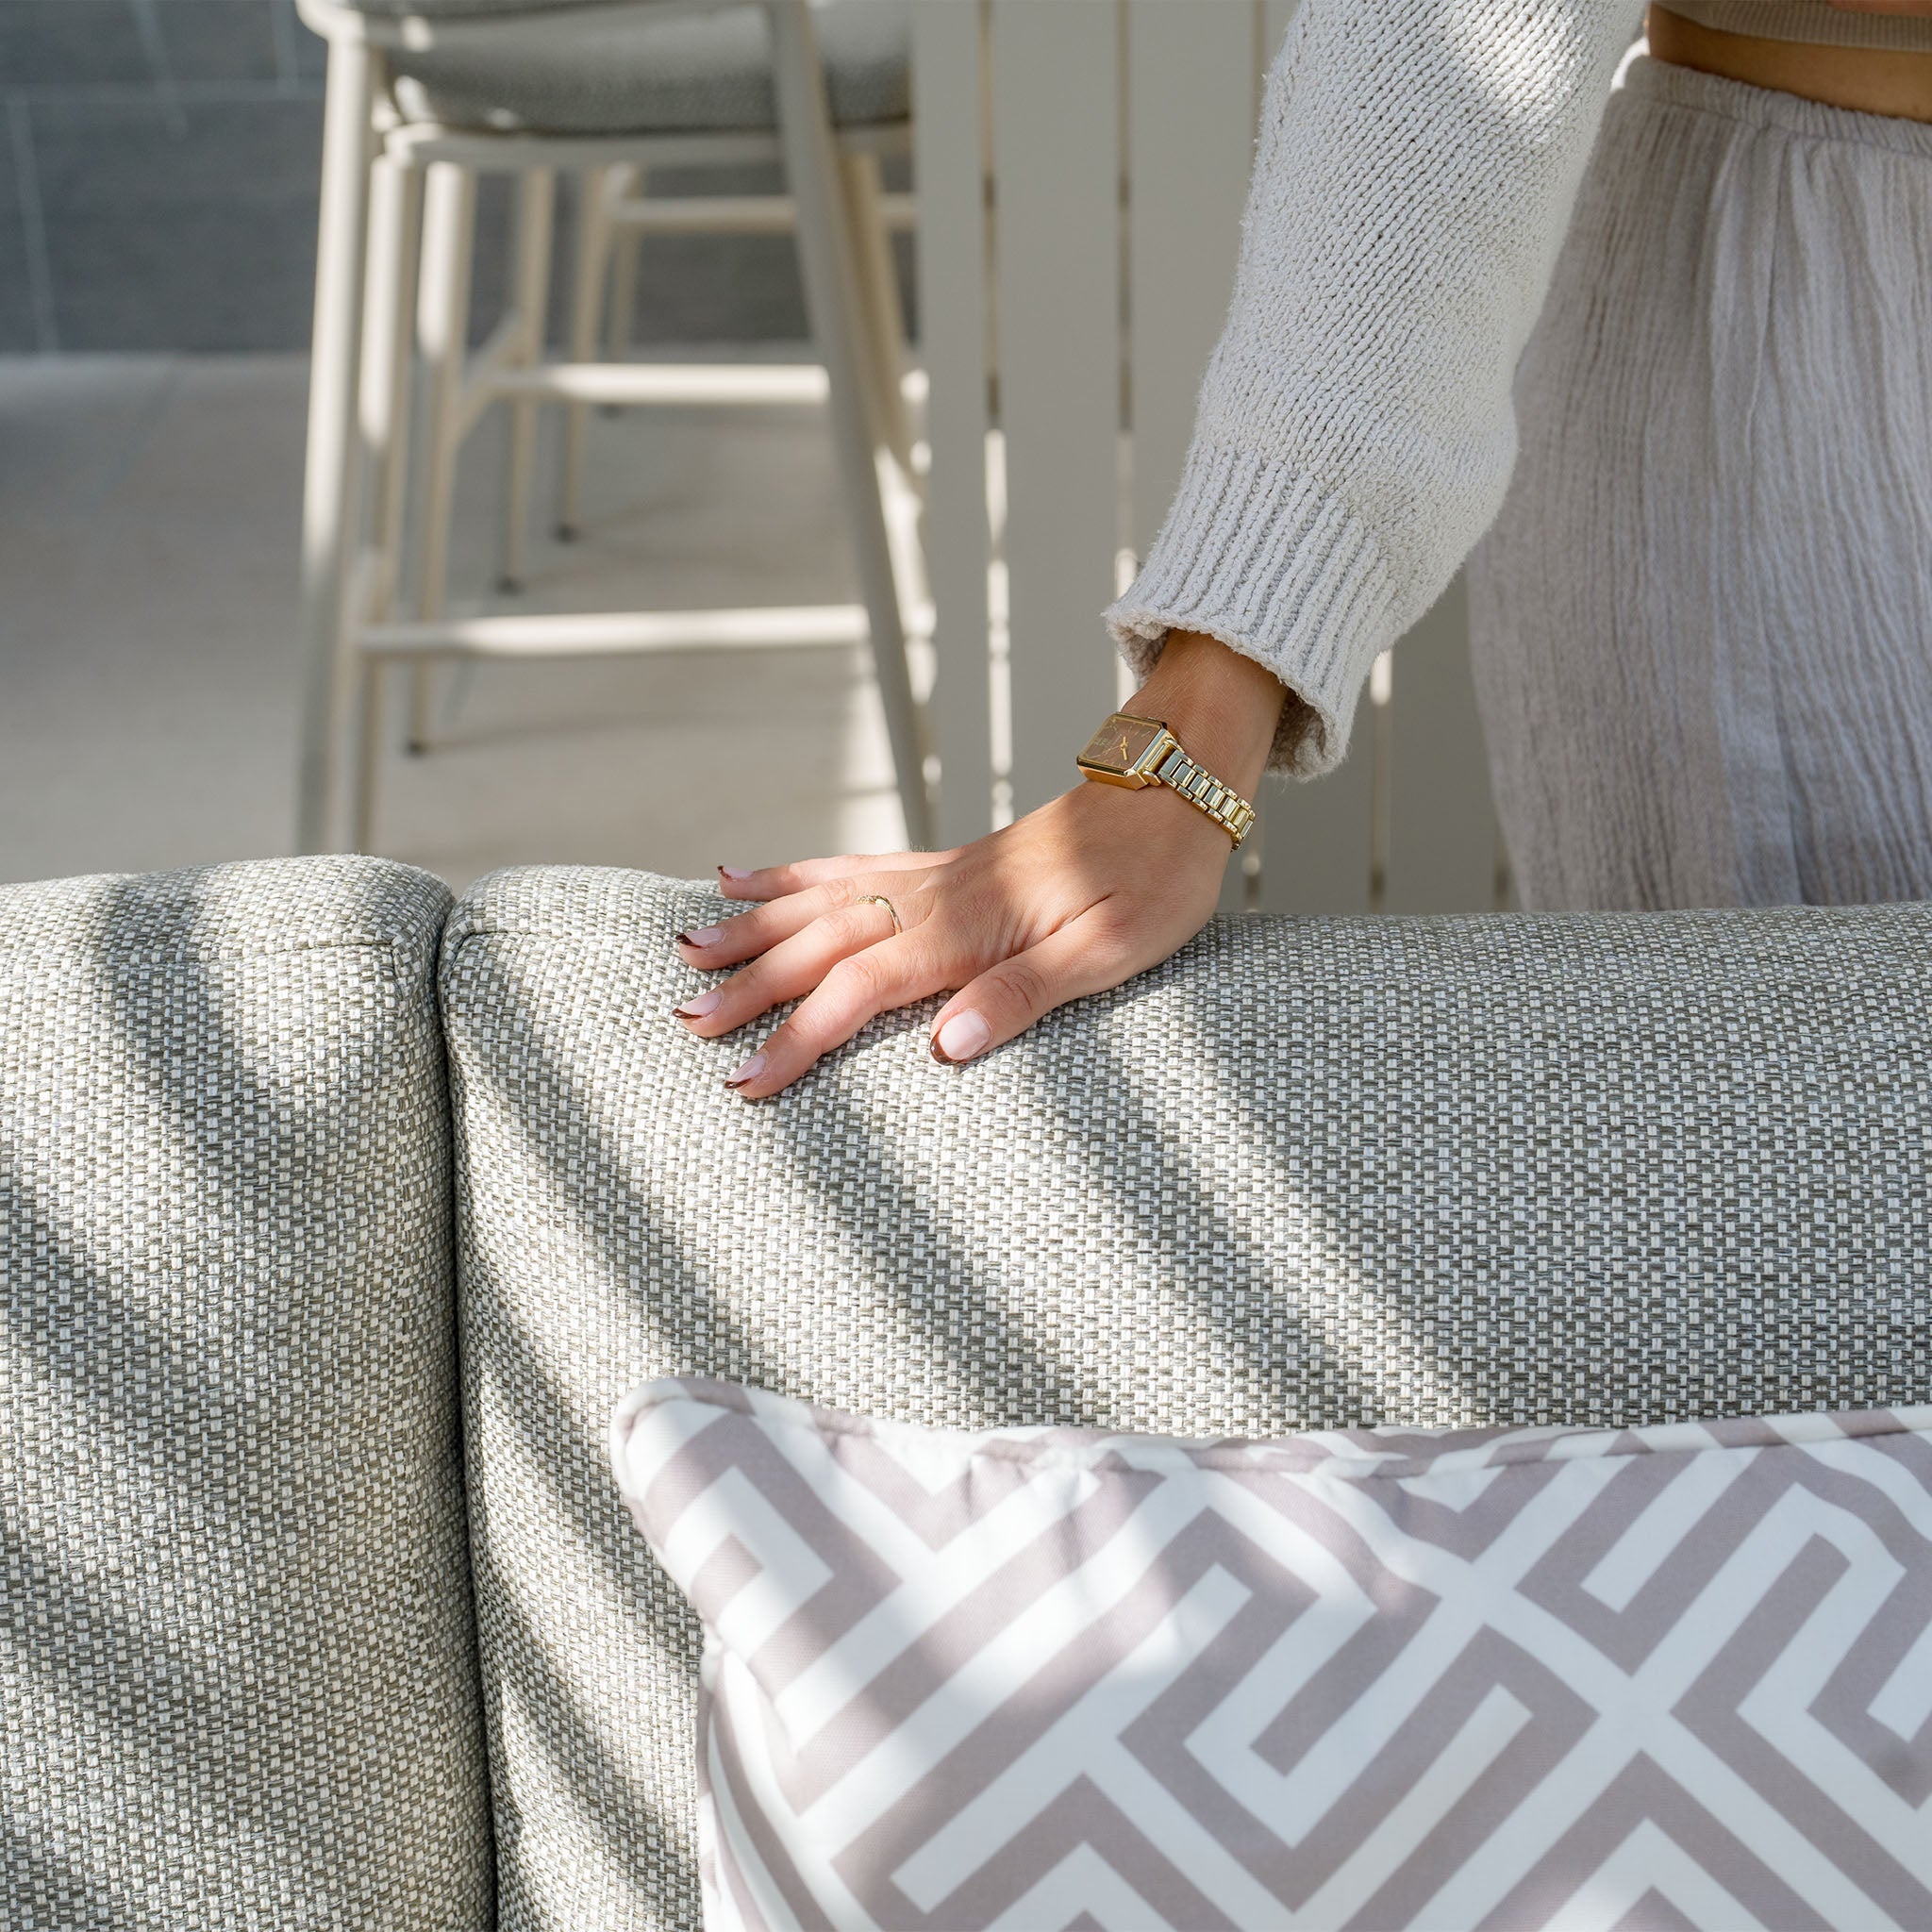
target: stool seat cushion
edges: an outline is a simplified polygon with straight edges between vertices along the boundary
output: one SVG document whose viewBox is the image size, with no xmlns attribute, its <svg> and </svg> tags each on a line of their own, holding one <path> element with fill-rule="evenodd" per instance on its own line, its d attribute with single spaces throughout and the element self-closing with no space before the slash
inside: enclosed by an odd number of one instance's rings
<svg viewBox="0 0 1932 1932">
<path fill-rule="evenodd" d="M 608 135 L 775 128 L 776 110 L 769 22 L 763 8 L 749 5 L 655 21 L 629 15 L 600 24 L 581 17 L 548 40 L 518 39 L 514 58 L 490 48 L 398 52 L 391 57 L 398 102 L 409 118 L 456 126 L 570 135 Z M 834 122 L 845 127 L 900 122 L 909 114 L 908 0 L 821 0 L 811 8 Z"/>
</svg>

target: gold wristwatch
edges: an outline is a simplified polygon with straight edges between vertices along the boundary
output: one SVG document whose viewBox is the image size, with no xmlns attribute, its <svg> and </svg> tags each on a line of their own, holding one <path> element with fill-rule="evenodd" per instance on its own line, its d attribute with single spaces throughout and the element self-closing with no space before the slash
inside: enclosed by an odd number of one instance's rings
<svg viewBox="0 0 1932 1932">
<path fill-rule="evenodd" d="M 1252 805 L 1192 760 L 1164 722 L 1116 712 L 1105 722 L 1076 758 L 1076 766 L 1088 779 L 1137 789 L 1158 783 L 1171 787 L 1223 827 L 1238 849 L 1253 824 L 1257 814 Z"/>
</svg>

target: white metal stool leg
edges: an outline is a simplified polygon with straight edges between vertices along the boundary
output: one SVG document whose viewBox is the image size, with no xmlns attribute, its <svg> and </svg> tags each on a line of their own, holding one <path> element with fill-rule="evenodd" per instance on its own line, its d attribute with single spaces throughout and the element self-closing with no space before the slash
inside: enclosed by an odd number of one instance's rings
<svg viewBox="0 0 1932 1932">
<path fill-rule="evenodd" d="M 395 613 L 404 559 L 414 312 L 420 244 L 424 177 L 418 169 L 384 156 L 375 163 L 371 199 L 361 400 L 363 437 L 372 457 L 371 579 L 366 608 L 358 615 L 372 623 L 385 623 Z M 386 667 L 380 658 L 358 652 L 361 671 L 354 780 L 352 839 L 357 851 L 373 852 L 376 777 L 381 754 Z"/>
<path fill-rule="evenodd" d="M 356 437 L 373 104 L 380 57 L 360 41 L 332 41 L 329 51 L 301 557 L 301 611 L 305 672 L 295 830 L 296 847 L 305 854 L 324 850 L 332 842 L 338 758 L 351 693 L 346 634 L 354 552 L 358 538 L 361 455 Z"/>
<path fill-rule="evenodd" d="M 607 360 L 614 362 L 629 359 L 635 329 L 636 303 L 642 236 L 635 227 L 616 225 L 611 244 L 608 294 Z M 647 190 L 647 173 L 641 166 L 613 170 L 610 192 L 625 198 L 641 197 Z"/>
<path fill-rule="evenodd" d="M 874 439 L 889 459 L 879 464 L 884 508 L 902 609 L 929 605 L 930 593 L 921 530 L 924 501 L 924 485 L 913 465 L 911 425 L 903 390 L 907 352 L 903 309 L 886 222 L 877 156 L 848 150 L 841 155 L 841 179 L 868 323 L 867 393 Z"/>
<path fill-rule="evenodd" d="M 884 214 L 878 157 L 866 151 L 845 151 L 841 156 L 841 166 L 857 263 L 867 308 L 873 353 L 867 364 L 883 440 L 908 480 L 912 481 L 912 435 L 902 385 L 907 357 L 904 316 Z"/>
<path fill-rule="evenodd" d="M 427 169 L 418 340 L 427 391 L 416 614 L 422 621 L 441 617 L 446 605 L 449 547 L 457 457 L 465 431 L 463 395 L 475 213 L 475 174 L 470 167 L 438 160 Z M 428 664 L 420 661 L 412 667 L 408 742 L 412 752 L 425 749 L 429 741 L 431 683 Z"/>
<path fill-rule="evenodd" d="M 610 228 L 608 195 L 610 170 L 595 167 L 579 175 L 579 199 L 571 325 L 570 359 L 577 365 L 594 360 L 601 298 L 609 259 Z M 578 532 L 590 405 L 574 399 L 566 407 L 557 536 L 571 541 Z"/>
<path fill-rule="evenodd" d="M 419 287 L 424 205 L 424 171 L 407 162 L 384 158 L 377 163 L 370 257 L 371 291 L 364 325 L 384 331 L 367 338 L 371 357 L 362 388 L 365 430 L 374 458 L 375 496 L 371 520 L 379 575 L 372 617 L 380 622 L 393 615 L 404 594 L 410 461 L 417 291 Z"/>
<path fill-rule="evenodd" d="M 872 646 L 909 844 L 918 848 L 930 842 L 931 822 L 921 724 L 911 690 L 899 594 L 882 499 L 877 452 L 866 393 L 869 330 L 830 121 L 806 0 L 769 0 L 780 133 L 791 192 L 796 207 L 801 266 L 811 328 L 827 375 L 831 425 Z"/>
<path fill-rule="evenodd" d="M 556 186 L 554 170 L 533 168 L 523 176 L 517 215 L 512 302 L 518 339 L 509 358 L 511 365 L 528 367 L 542 360 L 545 344 Z M 499 588 L 508 593 L 521 590 L 525 572 L 528 521 L 535 457 L 538 401 L 534 395 L 515 398 L 510 412 Z"/>
</svg>

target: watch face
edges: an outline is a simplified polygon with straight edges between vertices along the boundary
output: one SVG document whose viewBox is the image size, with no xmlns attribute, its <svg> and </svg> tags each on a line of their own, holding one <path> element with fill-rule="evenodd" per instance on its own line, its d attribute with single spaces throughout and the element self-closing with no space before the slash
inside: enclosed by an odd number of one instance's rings
<svg viewBox="0 0 1932 1932">
<path fill-rule="evenodd" d="M 1158 723 L 1117 714 L 1108 720 L 1096 732 L 1080 756 L 1085 762 L 1120 772 L 1129 771 L 1164 729 Z"/>
</svg>

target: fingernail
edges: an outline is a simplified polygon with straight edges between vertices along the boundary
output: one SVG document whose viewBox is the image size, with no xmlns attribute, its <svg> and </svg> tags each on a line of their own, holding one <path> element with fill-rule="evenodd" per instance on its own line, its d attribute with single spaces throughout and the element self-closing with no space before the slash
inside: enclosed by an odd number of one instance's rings
<svg viewBox="0 0 1932 1932">
<path fill-rule="evenodd" d="M 736 1089 L 747 1084 L 760 1075 L 766 1067 L 766 1055 L 758 1052 L 746 1060 L 724 1084 L 728 1088 Z"/>
<path fill-rule="evenodd" d="M 751 876 L 751 870 L 736 868 L 720 864 L 715 868 L 724 878 L 733 881 L 741 881 Z"/>
<path fill-rule="evenodd" d="M 675 936 L 677 941 L 697 949 L 705 949 L 714 944 L 724 937 L 724 928 L 719 924 L 700 928 L 692 932 L 679 932 Z"/>
<path fill-rule="evenodd" d="M 990 1041 L 990 1026 L 983 1017 L 974 1011 L 968 1010 L 955 1014 L 941 1026 L 932 1043 L 932 1056 L 942 1063 L 953 1064 L 971 1058 L 985 1050 Z"/>
<path fill-rule="evenodd" d="M 723 995 L 716 990 L 696 994 L 684 1004 L 673 1008 L 674 1016 L 685 1020 L 696 1019 L 706 1016 L 717 1008 Z"/>
</svg>

